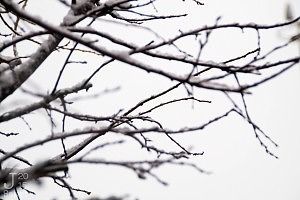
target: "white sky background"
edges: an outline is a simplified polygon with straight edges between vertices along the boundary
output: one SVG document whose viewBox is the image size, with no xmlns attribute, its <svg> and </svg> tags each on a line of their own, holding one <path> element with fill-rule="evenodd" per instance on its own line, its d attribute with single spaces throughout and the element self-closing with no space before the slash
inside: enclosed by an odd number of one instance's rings
<svg viewBox="0 0 300 200">
<path fill-rule="evenodd" d="M 300 150 L 299 118 L 300 108 L 300 70 L 298 65 L 283 75 L 253 90 L 254 95 L 247 97 L 250 114 L 256 123 L 279 144 L 280 148 L 273 148 L 270 144 L 270 150 L 279 156 L 278 160 L 270 157 L 258 143 L 250 126 L 240 119 L 233 115 L 202 131 L 187 135 L 178 136 L 177 139 L 185 146 L 193 145 L 195 151 L 205 151 L 204 156 L 196 157 L 191 160 L 203 168 L 214 173 L 210 175 L 200 174 L 188 168 L 170 167 L 165 167 L 158 171 L 159 176 L 171 184 L 166 188 L 150 178 L 145 181 L 141 181 L 131 172 L 123 169 L 112 167 L 99 167 L 95 175 L 95 166 L 84 166 L 72 167 L 71 173 L 73 186 L 91 191 L 96 195 L 106 196 L 112 194 L 130 194 L 135 197 L 145 200 L 160 199 L 198 199 L 213 200 L 217 199 L 244 200 L 262 200 L 266 199 L 279 200 L 285 199 L 294 200 L 300 199 L 300 158 L 298 154 Z M 206 24 L 213 24 L 217 16 L 223 16 L 220 23 L 239 22 L 255 22 L 263 24 L 269 24 L 283 21 L 285 1 L 260 0 L 244 1 L 233 0 L 221 1 L 216 0 L 204 1 L 205 6 L 197 6 L 192 2 L 171 1 L 164 0 L 165 5 L 156 5 L 161 13 L 168 11 L 172 13 L 191 13 L 185 20 L 170 20 L 147 24 L 160 32 L 163 36 L 178 34 L 178 29 L 187 30 Z M 107 95 L 92 104 L 87 105 L 83 103 L 85 111 L 92 113 L 106 113 L 115 112 L 122 107 L 133 105 L 143 97 L 153 94 L 174 83 L 157 76 L 149 76 L 139 70 L 128 70 L 132 67 L 123 66 L 113 70 L 105 70 L 94 79 L 95 92 L 121 85 L 122 87 L 120 92 Z M 179 104 L 164 109 L 155 115 L 163 117 L 164 124 L 174 128 L 182 126 L 202 123 L 228 109 L 230 104 L 224 101 L 220 93 L 197 90 L 197 97 L 214 101 L 211 105 L 195 105 L 194 110 L 189 103 L 183 105 Z M 214 33 L 201 59 L 219 61 L 234 57 L 256 48 L 256 35 L 254 31 L 245 31 L 244 35 L 238 30 Z M 42 88 L 46 90 L 53 87 L 51 83 L 56 79 L 58 70 L 64 58 L 55 54 L 47 60 L 43 68 L 38 70 L 32 79 Z M 45 17 L 50 21 L 60 22 L 65 12 L 58 3 L 50 3 L 47 7 L 40 5 L 41 1 L 31 0 L 30 5 L 36 14 Z M 142 157 L 148 154 L 138 153 L 139 147 L 133 142 L 124 148 L 110 148 L 98 155 L 107 155 L 115 158 L 122 157 L 126 154 L 129 159 Z M 277 44 L 285 42 L 285 36 L 291 30 L 285 30 L 262 34 L 262 45 L 266 51 L 271 49 Z M 25 118 L 34 125 L 33 133 L 27 132 L 32 135 L 16 142 L 15 146 L 31 141 L 34 137 L 39 138 L 41 133 L 49 130 L 47 119 L 39 119 L 39 124 L 33 124 L 36 119 L 33 115 Z M 42 193 L 43 199 L 54 196 L 60 199 L 65 199 L 67 193 L 60 194 L 63 190 L 59 189 L 51 183 Z M 70 76 L 62 85 L 72 85 L 76 82 L 77 76 L 84 74 L 88 76 L 90 72 L 83 72 L 81 67 L 75 66 L 65 73 L 70 72 Z M 62 150 L 50 145 L 45 148 L 41 154 L 35 154 L 36 159 L 42 159 L 44 155 L 49 155 Z M 297 46 L 293 45 L 287 51 L 274 55 L 284 57 L 291 57 L 299 52 Z M 25 125 L 14 120 L 4 127 L 8 129 L 17 126 L 26 129 Z M 141 42 L 149 35 L 142 35 L 131 32 L 129 38 L 134 38 Z M 164 146 L 171 143 L 167 140 L 162 140 L 156 143 Z M 293 0 L 294 8 L 300 8 L 300 0 Z M 14 148 L 4 141 L 1 147 Z M 190 51 L 197 52 L 197 46 L 190 46 Z M 107 31 L 115 31 L 113 26 L 109 28 L 103 27 Z M 35 199 L 22 193 L 25 199 Z M 97 61 L 88 64 L 97 67 Z M 55 0 L 44 0 L 44 5 L 50 2 Z M 82 175 L 88 177 L 83 183 Z M 52 70 L 48 71 L 49 65 L 53 66 Z M 122 36 L 124 32 L 113 32 L 118 33 Z M 169 113 L 176 108 L 177 112 Z M 17 199 L 11 195 L 10 199 Z M 73 127 L 81 124 L 72 124 Z M 233 96 L 238 99 L 238 95 Z"/>
</svg>

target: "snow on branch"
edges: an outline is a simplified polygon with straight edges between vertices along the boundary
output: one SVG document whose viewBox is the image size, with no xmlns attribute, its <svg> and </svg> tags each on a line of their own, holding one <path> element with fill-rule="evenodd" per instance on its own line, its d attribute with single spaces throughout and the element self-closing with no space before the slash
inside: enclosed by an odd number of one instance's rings
<svg viewBox="0 0 300 200">
<path fill-rule="evenodd" d="M 300 55 L 276 54 L 286 49 L 299 38 L 292 38 L 282 44 L 276 44 L 265 51 L 263 44 L 262 32 L 292 26 L 300 22 L 300 17 L 289 18 L 287 22 L 264 25 L 253 23 L 233 23 L 221 24 L 218 17 L 213 25 L 198 26 L 189 30 L 180 30 L 166 39 L 153 29 L 149 28 L 147 23 L 164 22 L 172 23 L 188 16 L 184 13 L 176 14 L 165 13 L 161 14 L 155 3 L 160 0 L 72 0 L 72 4 L 61 0 L 62 6 L 68 6 L 69 10 L 59 25 L 49 23 L 45 18 L 31 15 L 30 9 L 25 8 L 27 0 L 21 1 L 17 4 L 9 0 L 3 0 L 0 4 L 1 8 L 0 19 L 8 33 L 1 29 L 0 36 L 6 38 L 0 42 L 0 105 L 14 105 L 9 111 L 0 111 L 0 125 L 13 123 L 20 119 L 34 133 L 31 122 L 26 122 L 27 115 L 41 109 L 47 114 L 37 113 L 38 117 L 42 116 L 46 118 L 51 126 L 48 131 L 38 134 L 38 139 L 19 145 L 14 144 L 14 137 L 25 137 L 22 130 L 0 130 L 0 137 L 4 137 L 15 147 L 10 150 L 0 148 L 0 194 L 21 189 L 33 194 L 21 185 L 25 182 L 39 182 L 41 178 L 52 179 L 56 185 L 66 190 L 71 198 L 75 200 L 77 192 L 91 194 L 87 190 L 74 187 L 69 183 L 68 174 L 69 166 L 84 164 L 122 167 L 135 173 L 139 179 L 152 178 L 166 186 L 168 181 L 163 180 L 155 171 L 163 166 L 187 166 L 207 175 L 210 172 L 187 160 L 195 156 L 205 157 L 205 151 L 182 142 L 181 135 L 188 137 L 190 132 L 200 133 L 209 126 L 222 123 L 223 119 L 235 116 L 236 123 L 240 118 L 250 126 L 258 145 L 268 155 L 274 158 L 278 158 L 274 149 L 279 146 L 255 121 L 247 102 L 247 96 L 258 86 L 273 79 L 289 70 L 300 62 Z M 104 81 L 125 77 L 117 72 L 101 83 L 95 94 L 90 94 L 93 81 L 97 85 L 97 75 L 106 75 L 105 68 L 117 66 L 123 70 L 127 64 L 128 68 L 139 69 L 145 77 L 152 78 L 154 74 L 171 81 L 164 87 L 156 82 L 146 88 L 134 73 L 125 80 L 135 81 L 136 86 L 143 86 L 142 90 L 160 85 L 162 90 L 146 97 L 131 87 L 133 97 L 138 96 L 137 102 L 129 102 L 124 106 L 124 99 L 117 97 L 112 113 L 104 113 L 102 108 L 106 108 L 106 104 L 99 100 L 104 95 L 122 90 L 123 85 L 115 87 Z M 225 33 L 230 29 L 252 29 L 257 36 L 254 46 L 222 60 L 208 59 L 204 53 L 213 39 L 212 34 L 220 29 Z M 53 82 L 49 84 L 48 92 L 32 91 L 21 87 L 36 71 L 55 50 L 63 57 L 67 51 L 67 55 Z M 138 160 L 134 159 L 114 160 L 104 156 L 93 157 L 94 153 L 105 149 L 132 143 L 136 144 L 142 153 L 149 153 L 149 158 Z M 197 119 L 195 124 L 178 127 L 165 125 L 164 118 L 156 113 L 166 111 L 170 115 L 185 118 L 183 113 L 177 114 L 181 105 L 189 105 L 198 112 L 199 106 L 202 119 Z M 44 161 L 33 163 L 31 157 L 22 153 L 34 151 L 49 143 L 53 143 L 63 150 L 55 154 L 50 152 L 51 156 L 45 157 Z M 222 95 L 221 108 L 213 117 L 210 112 L 203 112 L 217 104 L 214 99 L 205 99 L 204 91 L 216 91 Z M 13 100 L 5 99 L 9 96 L 14 97 L 14 92 L 18 89 L 34 99 L 29 105 L 15 106 Z M 17 46 L 28 40 L 39 45 L 31 55 L 19 53 Z M 84 73 L 74 74 L 68 69 L 69 65 L 79 66 L 85 64 Z M 77 103 L 82 100 L 94 103 L 91 111 Z M 78 84 L 69 87 L 63 86 L 65 81 L 75 77 Z M 10 161 L 25 164 L 26 168 L 8 166 Z M 196 52 L 183 44 L 187 41 L 197 45 Z M 156 136 L 167 140 L 162 147 L 156 143 Z M 32 29 L 19 23 L 20 19 L 36 27 Z M 110 25 L 119 27 L 124 32 L 112 31 Z M 26 175 L 23 179 L 14 177 L 15 173 Z M 131 31 L 137 35 L 131 39 L 127 34 Z M 13 186 L 8 190 L 1 186 L 5 184 Z M 190 0 L 198 5 L 203 5 L 201 1 Z M 38 41 L 39 36 L 46 36 L 42 42 Z M 13 55 L 7 55 L 8 50 L 13 50 Z M 63 172 L 64 176 L 58 176 L 56 172 Z M 198 146 L 192 140 L 191 145 Z M 112 137 L 112 141 L 104 141 Z M 71 138 L 76 140 L 69 142 Z M 137 41 L 142 38 L 142 42 Z"/>
</svg>

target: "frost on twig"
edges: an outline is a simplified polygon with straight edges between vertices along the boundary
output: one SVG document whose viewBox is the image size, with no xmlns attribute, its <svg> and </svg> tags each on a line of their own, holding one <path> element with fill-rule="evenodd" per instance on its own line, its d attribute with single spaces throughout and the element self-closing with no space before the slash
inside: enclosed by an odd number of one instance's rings
<svg viewBox="0 0 300 200">
<path fill-rule="evenodd" d="M 56 185 L 66 190 L 71 199 L 75 199 L 78 192 L 90 194 L 87 190 L 73 186 L 69 183 L 68 171 L 72 165 L 118 166 L 133 172 L 137 178 L 143 180 L 151 178 L 166 186 L 168 181 L 161 178 L 156 170 L 164 166 L 188 166 L 205 175 L 210 173 L 191 161 L 194 156 L 205 157 L 205 149 L 199 149 L 197 142 L 184 143 L 181 135 L 188 137 L 191 132 L 198 133 L 212 125 L 216 125 L 229 116 L 235 115 L 244 121 L 251 127 L 258 145 L 269 155 L 278 158 L 274 150 L 278 145 L 258 124 L 251 115 L 251 110 L 247 103 L 247 96 L 258 86 L 280 75 L 299 63 L 300 57 L 285 55 L 274 59 L 273 55 L 289 46 L 293 39 L 265 50 L 262 44 L 262 31 L 277 29 L 299 23 L 300 18 L 290 18 L 287 22 L 264 25 L 253 23 L 221 23 L 218 17 L 212 25 L 198 26 L 192 29 L 177 31 L 165 38 L 148 26 L 157 21 L 160 25 L 186 19 L 187 13 L 172 14 L 168 13 L 161 14 L 156 3 L 160 0 L 109 0 L 105 1 L 89 0 L 73 0 L 72 6 L 66 1 L 60 1 L 70 8 L 59 26 L 49 23 L 41 17 L 34 17 L 29 10 L 23 8 L 26 1 L 20 1 L 18 5 L 8 0 L 2 0 L 1 7 L 4 11 L 1 15 L 8 33 L 0 31 L 0 37 L 6 37 L 0 44 L 0 102 L 11 103 L 6 97 L 11 95 L 13 100 L 15 90 L 21 88 L 22 93 L 34 98 L 29 104 L 15 106 L 0 113 L 0 124 L 16 123 L 19 118 L 32 132 L 36 132 L 27 114 L 35 113 L 35 116 L 46 118 L 50 128 L 36 134 L 39 138 L 24 144 L 15 145 L 14 137 L 22 138 L 24 130 L 0 130 L 0 137 L 5 137 L 14 147 L 9 150 L 0 148 L 0 183 L 22 182 L 25 180 L 14 180 L 8 173 L 29 173 L 29 182 L 44 178 L 53 180 Z M 248 37 L 245 30 L 253 30 L 257 38 L 252 47 L 222 60 L 206 57 L 205 53 L 215 31 L 225 31 L 229 29 L 239 29 L 244 37 Z M 66 57 L 46 92 L 21 87 L 55 50 L 58 54 L 67 51 Z M 118 92 L 123 89 L 122 80 L 120 86 L 109 85 L 108 81 L 118 81 L 119 77 L 134 82 L 134 87 L 129 89 L 132 97 L 138 99 L 123 105 L 126 99 L 118 96 L 110 102 L 114 110 L 107 113 L 103 111 L 108 107 L 102 100 L 103 95 Z M 202 118 L 197 118 L 195 123 L 176 127 L 177 123 L 170 126 L 158 113 L 166 113 L 170 116 L 176 116 L 180 124 L 186 113 L 180 111 L 181 105 L 190 105 Z M 121 147 L 120 156 L 128 149 L 122 145 L 131 145 L 147 155 L 144 160 L 133 157 L 116 160 L 106 157 L 105 150 L 109 148 Z M 43 148 L 47 144 L 55 144 L 61 151 L 54 153 L 49 151 L 49 156 L 39 163 L 32 164 L 32 158 L 27 152 L 37 153 L 36 149 Z M 205 98 L 204 91 L 214 91 L 222 94 L 222 109 L 213 116 L 209 109 L 218 103 L 213 99 Z M 39 45 L 30 56 L 19 56 L 15 46 L 26 41 Z M 30 29 L 18 23 L 4 21 L 12 15 L 30 21 L 38 28 Z M 146 88 L 134 70 L 128 75 L 122 70 L 131 68 L 140 70 L 146 79 L 154 78 Z M 70 67 L 84 65 L 84 73 L 73 73 Z M 70 81 L 68 77 L 76 79 L 76 84 L 68 88 L 62 84 Z M 23 168 L 9 167 L 10 162 L 28 166 Z M 6 49 L 15 49 L 15 56 L 4 54 Z M 160 91 L 148 93 L 149 87 L 160 87 Z M 107 78 L 107 72 L 116 68 L 117 72 Z M 162 84 L 156 79 L 156 75 L 168 81 Z M 96 86 L 101 81 L 100 87 L 89 90 L 94 81 Z M 131 30 L 137 37 L 125 37 Z M 86 106 L 85 101 L 93 105 L 92 111 Z M 140 88 L 145 95 L 141 96 L 136 88 Z M 14 185 L 15 191 L 23 188 L 18 185 Z M 35 38 L 46 35 L 41 42 Z M 109 28 L 115 26 L 121 29 L 114 31 Z M 196 46 L 196 50 L 191 50 L 189 44 Z M 199 5 L 204 4 L 199 1 L 191 0 Z M 161 138 L 166 142 L 162 145 L 159 144 Z M 64 172 L 61 177 L 55 172 Z M 82 170 L 82 179 L 86 173 Z M 52 66 L 44 66 L 47 70 Z M 0 188 L 0 192 L 4 192 L 4 188 Z M 15 29 L 24 31 L 19 33 Z"/>
</svg>

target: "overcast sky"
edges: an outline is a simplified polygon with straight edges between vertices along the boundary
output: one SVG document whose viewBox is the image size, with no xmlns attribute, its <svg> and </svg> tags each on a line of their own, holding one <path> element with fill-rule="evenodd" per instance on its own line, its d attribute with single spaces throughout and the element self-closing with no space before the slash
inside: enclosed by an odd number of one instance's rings
<svg viewBox="0 0 300 200">
<path fill-rule="evenodd" d="M 218 199 L 239 200 L 263 200 L 267 199 L 278 200 L 286 199 L 291 200 L 300 200 L 300 155 L 300 125 L 299 121 L 300 105 L 300 69 L 299 64 L 279 77 L 253 90 L 253 95 L 247 97 L 248 105 L 252 119 L 279 144 L 279 148 L 273 148 L 270 144 L 272 150 L 280 159 L 275 159 L 264 152 L 249 125 L 239 118 L 232 116 L 206 129 L 200 133 L 193 133 L 188 137 L 182 136 L 177 138 L 184 144 L 193 144 L 195 149 L 205 151 L 204 156 L 192 158 L 193 162 L 198 163 L 200 167 L 212 172 L 210 175 L 200 174 L 188 168 L 182 168 L 166 167 L 157 172 L 165 180 L 171 184 L 167 187 L 163 186 L 151 179 L 144 181 L 139 180 L 134 174 L 123 169 L 107 167 L 101 167 L 96 176 L 92 172 L 95 168 L 88 166 L 83 166 L 74 167 L 71 173 L 74 186 L 93 191 L 95 195 L 106 196 L 112 194 L 130 194 L 135 197 L 145 200 L 162 199 L 214 200 Z M 221 23 L 238 22 L 256 22 L 262 24 L 276 23 L 284 21 L 284 10 L 286 1 L 262 0 L 243 1 L 237 0 L 222 1 L 218 0 L 203 0 L 205 6 L 197 6 L 192 2 L 186 1 L 185 5 L 180 0 L 176 3 L 165 0 L 162 4 L 157 6 L 161 12 L 169 11 L 174 13 L 179 11 L 190 14 L 185 20 L 174 23 L 148 23 L 151 27 L 157 30 L 163 35 L 167 35 L 179 29 L 186 30 L 208 23 L 212 25 L 218 16 L 222 16 Z M 247 38 L 235 31 L 217 33 L 214 41 L 209 44 L 203 56 L 207 60 L 223 60 L 231 56 L 240 55 L 241 51 L 255 47 L 256 36 L 254 32 L 246 32 Z M 50 3 L 51 6 L 44 7 L 47 3 L 54 0 L 43 0 L 43 6 L 39 0 L 32 0 L 31 7 L 37 15 L 46 16 L 48 20 L 58 23 L 65 14 L 65 9 L 61 9 L 61 5 L 57 3 Z M 188 123 L 196 122 L 195 118 L 200 112 L 190 106 L 178 108 L 178 113 L 157 113 L 166 118 L 165 123 L 171 126 L 178 126 Z M 277 44 L 284 43 L 287 36 L 292 29 L 285 30 L 262 34 L 262 46 L 268 51 Z M 117 102 L 120 96 L 125 102 L 124 106 L 129 102 L 136 100 L 137 93 L 130 93 L 126 88 L 138 87 L 136 81 L 126 82 L 124 90 L 117 96 L 106 97 L 103 101 Z M 222 110 L 222 98 L 217 94 L 209 92 L 202 95 L 206 98 L 212 99 L 216 102 L 205 111 L 215 114 Z M 127 68 L 117 73 L 107 71 L 108 79 L 114 78 L 112 86 L 118 86 L 122 81 Z M 66 194 L 59 194 L 61 190 L 49 185 L 52 191 L 45 189 L 41 194 L 54 196 L 60 199 L 65 199 Z M 48 72 L 42 69 L 34 78 L 42 85 L 48 85 L 50 81 L 43 78 Z M 277 55 L 291 57 L 299 53 L 298 47 L 294 45 L 285 52 Z M 136 153 L 136 148 L 128 147 L 127 152 L 129 157 L 134 156 L 143 158 L 143 154 Z M 153 83 L 153 79 L 142 80 L 151 87 L 156 88 L 162 87 Z M 87 173 L 88 181 L 82 182 L 81 172 L 83 167 Z M 292 6 L 300 8 L 300 0 L 291 0 Z M 178 115 L 183 111 L 187 117 L 178 123 Z M 102 154 L 118 154 L 117 149 L 110 152 L 105 150 Z M 107 111 L 120 109 L 111 102 L 111 107 Z M 161 84 L 169 85 L 167 81 L 157 78 Z M 140 35 L 135 35 L 133 31 L 131 37 L 139 39 Z M 54 60 L 58 62 L 65 58 L 58 57 Z M 48 64 L 55 65 L 54 61 L 47 61 Z M 94 104 L 87 110 L 95 110 Z M 143 88 L 138 88 L 134 91 L 143 91 Z M 242 48 L 235 44 L 243 44 Z M 10 126 L 17 126 L 11 122 Z M 161 145 L 164 145 L 164 141 L 160 141 Z M 41 131 L 46 129 L 40 126 Z M 106 112 L 105 107 L 102 112 Z"/>
</svg>

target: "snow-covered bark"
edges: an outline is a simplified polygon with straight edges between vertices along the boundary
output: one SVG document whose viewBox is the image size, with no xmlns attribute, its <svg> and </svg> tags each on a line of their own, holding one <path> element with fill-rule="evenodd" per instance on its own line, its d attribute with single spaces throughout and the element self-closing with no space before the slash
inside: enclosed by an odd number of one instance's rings
<svg viewBox="0 0 300 200">
<path fill-rule="evenodd" d="M 21 63 L 19 59 L 17 59 L 13 62 L 14 68 L 7 69 L 4 65 L 0 68 L 0 85 L 0 103 L 7 97 L 11 94 L 23 84 L 41 65 L 47 58 L 57 47 L 63 38 L 63 36 L 58 34 L 49 35 L 48 39 L 43 42 L 40 46 L 25 62 Z M 48 26 L 53 26 L 43 21 L 39 18 L 31 15 L 25 11 L 20 9 L 14 2 L 8 0 L 4 0 L 2 4 L 7 7 L 12 11 L 22 17 L 32 22 L 38 22 L 44 24 Z M 74 16 L 75 14 L 73 10 L 71 10 L 64 19 L 61 26 L 65 26 L 74 25 L 74 23 L 78 18 Z M 87 0 L 76 6 L 76 9 L 80 9 L 86 12 L 90 10 L 86 10 L 86 4 L 91 4 L 95 0 Z M 0 60 L 4 61 L 7 57 L 1 56 Z M 17 67 L 15 65 L 19 64 Z M 1 49 L 1 42 L 0 47 Z"/>
<path fill-rule="evenodd" d="M 0 102 L 4 100 L 5 98 L 11 94 L 25 82 L 35 71 L 44 61 L 55 49 L 58 45 L 62 39 L 62 37 L 57 35 L 50 35 L 46 41 L 37 49 L 35 53 L 30 56 L 28 60 L 14 68 L 15 69 L 7 70 L 0 74 Z"/>
<path fill-rule="evenodd" d="M 11 94 L 29 78 L 56 49 L 69 52 L 53 85 L 52 93 L 33 92 L 22 88 L 24 92 L 34 96 L 37 100 L 25 106 L 15 107 L 0 113 L 0 124 L 13 123 L 21 117 L 29 127 L 34 122 L 26 121 L 32 113 L 39 117 L 39 111 L 46 112 L 45 118 L 50 121 L 51 129 L 38 133 L 38 140 L 23 144 L 9 150 L 0 148 L 0 183 L 8 183 L 13 177 L 4 178 L 12 172 L 29 174 L 28 182 L 41 177 L 46 177 L 59 170 L 68 170 L 69 165 L 75 163 L 89 163 L 121 166 L 130 169 L 142 179 L 150 176 L 165 184 L 152 170 L 164 164 L 175 164 L 192 166 L 202 173 L 206 172 L 193 164 L 178 162 L 180 158 L 188 158 L 192 155 L 202 155 L 203 151 L 195 152 L 176 141 L 172 134 L 200 131 L 210 125 L 234 113 L 250 124 L 259 143 L 269 155 L 276 157 L 273 153 L 273 145 L 269 151 L 269 144 L 278 145 L 257 126 L 249 115 L 245 97 L 251 89 L 279 75 L 300 61 L 299 56 L 295 57 L 285 56 L 270 60 L 266 59 L 272 53 L 287 46 L 288 44 L 278 46 L 269 52 L 262 51 L 260 31 L 295 24 L 300 18 L 279 24 L 263 25 L 252 23 L 241 24 L 235 22 L 228 24 L 219 24 L 218 19 L 214 25 L 199 26 L 186 30 L 180 25 L 173 36 L 163 37 L 153 29 L 147 26 L 146 21 L 168 19 L 173 23 L 172 18 L 184 18 L 187 14 L 170 15 L 161 15 L 155 6 L 158 1 L 148 0 L 72 0 L 72 5 L 67 4 L 71 1 L 59 1 L 71 9 L 58 26 L 48 23 L 41 17 L 35 17 L 18 7 L 26 3 L 22 0 L 18 6 L 9 0 L 4 0 L 0 3 L 6 10 L 5 16 L 14 15 L 43 29 L 38 31 L 27 30 L 21 35 L 0 43 L 0 98 L 0 102 Z M 218 91 L 227 96 L 221 103 L 222 113 L 212 117 L 208 112 L 207 121 L 197 118 L 195 124 L 185 125 L 178 128 L 165 124 L 164 119 L 152 112 L 173 103 L 187 101 L 195 103 L 215 104 L 214 99 L 202 100 L 204 93 L 193 88 Z M 98 103 L 99 94 L 85 95 L 81 90 L 87 90 L 92 86 L 89 82 L 96 82 L 96 75 L 107 78 L 106 72 L 101 73 L 104 66 L 116 67 L 114 73 L 109 77 L 110 81 L 128 80 L 133 81 L 136 87 L 130 88 L 131 94 L 126 93 L 126 96 L 141 98 L 137 86 L 143 90 L 162 88 L 158 93 L 150 94 L 134 104 L 130 101 L 128 107 L 122 105 L 126 100 L 118 97 L 116 103 L 110 103 L 118 107 L 108 114 L 104 111 L 105 103 Z M 224 30 L 225 29 L 250 29 L 257 33 L 258 42 L 254 43 L 255 49 L 247 47 L 245 52 L 222 59 L 207 57 L 201 53 L 208 42 L 211 32 Z M 102 159 L 87 159 L 89 154 L 107 145 L 120 144 L 120 141 L 98 144 L 104 135 L 109 137 L 114 132 L 116 137 L 132 139 L 148 151 L 156 153 L 158 157 L 154 160 L 128 161 L 109 161 Z M 48 34 L 48 36 L 28 58 L 4 56 L 1 52 L 7 48 L 37 36 Z M 52 142 L 59 147 L 62 143 L 62 151 L 50 154 L 43 162 L 34 164 L 29 154 L 20 157 L 24 151 L 35 151 L 38 146 Z M 160 147 L 147 137 L 154 133 L 161 134 L 179 149 L 172 151 L 165 146 Z M 90 64 L 97 61 L 98 68 L 86 67 L 83 73 L 74 75 L 76 70 L 65 71 L 68 64 Z M 148 85 L 143 85 L 141 76 L 145 74 L 145 79 L 152 78 L 154 74 L 170 80 L 170 85 L 159 85 L 157 78 Z M 136 68 L 150 73 L 130 74 L 123 73 L 125 63 L 128 68 Z M 7 163 L 14 160 L 30 166 L 22 169 L 11 168 Z M 77 104 L 77 100 L 98 101 L 92 108 L 94 113 L 89 113 L 90 104 Z M 70 87 L 59 89 L 70 77 L 79 83 Z M 64 144 L 65 139 L 84 135 L 84 139 Z M 0 136 L 15 136 L 19 133 L 0 130 Z M 101 84 L 110 88 L 111 84 L 106 78 Z M 251 81 L 239 80 L 247 76 L 256 77 Z M 88 24 L 82 23 L 76 27 L 74 26 L 85 19 L 91 19 Z M 167 112 L 175 115 L 179 111 L 177 107 Z M 229 97 L 230 91 L 239 94 L 237 98 Z M 72 193 L 73 187 L 64 185 L 70 192 L 70 196 L 74 199 Z M 50 177 L 57 181 L 65 181 L 64 177 Z M 62 39 L 69 42 L 65 45 L 59 45 Z M 263 72 L 267 70 L 276 72 L 271 74 Z M 0 29 L 1 37 L 11 38 L 3 34 Z M 14 137 L 7 138 L 14 144 Z M 115 25 L 126 29 L 114 29 Z M 5 191 L 0 185 L 0 194 Z M 223 105 L 229 100 L 230 106 Z M 199 113 L 206 115 L 202 108 Z M 201 6 L 199 1 L 191 0 Z M 151 9 L 142 9 L 150 5 Z M 135 34 L 131 40 L 131 33 Z M 110 92 L 106 90 L 101 94 Z M 186 115 L 182 112 L 180 117 Z M 243 46 L 237 43 L 233 45 Z M 213 54 L 219 54 L 217 50 Z M 89 76 L 85 77 L 87 71 Z"/>
</svg>

